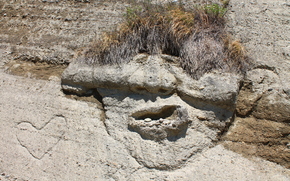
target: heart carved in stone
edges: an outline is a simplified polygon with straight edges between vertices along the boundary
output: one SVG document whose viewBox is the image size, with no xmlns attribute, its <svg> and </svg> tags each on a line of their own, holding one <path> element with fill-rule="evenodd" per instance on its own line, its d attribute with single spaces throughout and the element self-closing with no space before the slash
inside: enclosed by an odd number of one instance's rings
<svg viewBox="0 0 290 181">
<path fill-rule="evenodd" d="M 61 139 L 65 132 L 66 124 L 66 119 L 62 116 L 54 116 L 50 121 L 46 123 L 43 127 L 39 128 L 36 127 L 29 122 L 22 122 L 18 124 L 17 128 L 18 128 L 17 136 L 18 142 L 19 140 L 20 145 L 27 149 L 28 151 L 34 158 L 39 159 L 43 158 L 45 154 L 49 152 L 59 141 Z"/>
</svg>

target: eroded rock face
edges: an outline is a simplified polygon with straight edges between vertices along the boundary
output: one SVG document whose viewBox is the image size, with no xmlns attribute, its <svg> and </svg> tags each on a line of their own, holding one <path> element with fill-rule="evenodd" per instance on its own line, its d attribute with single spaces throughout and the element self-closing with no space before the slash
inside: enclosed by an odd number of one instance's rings
<svg viewBox="0 0 290 181">
<path fill-rule="evenodd" d="M 108 1 L 84 1 L 80 0 L 72 1 L 46 0 L 39 1 L 24 0 L 20 1 L 0 1 L 1 16 L 0 27 L 1 25 L 0 40 L 1 45 L 0 49 L 5 49 L 10 54 L 12 59 L 35 62 L 43 62 L 57 64 L 68 64 L 78 51 L 81 51 L 82 47 L 87 46 L 94 38 L 102 36 L 102 32 L 111 31 L 122 21 L 122 16 L 127 4 L 119 1 L 112 2 Z"/>
<path fill-rule="evenodd" d="M 263 158 L 280 164 L 290 169 L 289 145 L 290 141 L 290 101 L 289 96 L 287 93 L 287 84 L 283 84 L 285 77 L 282 77 L 277 67 L 272 67 L 264 65 L 262 66 L 257 66 L 246 74 L 245 80 L 238 97 L 237 104 L 237 116 L 233 124 L 225 136 L 224 139 L 231 142 L 226 143 L 227 147 L 230 149 L 245 155 L 250 155 L 259 156 Z"/>
<path fill-rule="evenodd" d="M 241 93 L 238 99 L 237 113 L 242 116 L 246 116 L 251 114 L 255 117 L 261 119 L 265 119 L 274 121 L 279 122 L 289 122 L 290 116 L 290 104 L 289 97 L 286 90 L 285 90 L 280 77 L 273 69 L 273 71 L 262 68 L 256 68 L 253 70 L 249 71 L 245 79 L 245 83 L 242 88 Z"/>
<path fill-rule="evenodd" d="M 245 45 L 248 53 L 255 62 L 253 68 L 246 74 L 244 83 L 239 94 L 237 105 L 237 115 L 233 125 L 226 134 L 225 140 L 229 141 L 227 148 L 247 155 L 258 156 L 263 158 L 280 164 L 290 169 L 290 153 L 289 149 L 290 137 L 290 72 L 289 56 L 290 48 L 289 44 L 290 38 L 289 34 L 290 26 L 285 25 L 289 23 L 289 1 L 281 0 L 272 1 L 268 0 L 257 1 L 247 0 L 242 1 L 236 0 L 230 0 L 228 15 L 229 20 L 227 25 L 230 32 Z"/>
<path fill-rule="evenodd" d="M 100 93 L 105 110 L 106 118 L 104 122 L 110 136 L 124 144 L 132 157 L 136 159 L 138 163 L 146 167 L 164 170 L 179 168 L 183 164 L 190 158 L 200 152 L 214 145 L 214 142 L 218 140 L 219 134 L 223 131 L 230 121 L 235 108 L 235 103 L 239 88 L 239 83 L 242 77 L 232 74 L 215 72 L 203 75 L 199 80 L 195 80 L 186 74 L 178 65 L 176 57 L 165 55 L 156 55 L 152 56 L 143 54 L 139 54 L 126 64 L 120 65 L 89 66 L 79 62 L 72 63 L 65 71 L 62 78 L 62 86 L 65 91 L 73 92 L 79 94 L 89 94 L 96 90 Z"/>
<path fill-rule="evenodd" d="M 183 108 L 180 106 L 172 106 L 168 105 L 156 110 L 145 110 L 134 113 L 129 117 L 129 121 L 128 128 L 140 134 L 142 138 L 156 141 L 160 141 L 166 139 L 177 139 L 182 136 L 183 136 L 187 128 L 190 121 L 188 117 L 187 109 Z"/>
</svg>

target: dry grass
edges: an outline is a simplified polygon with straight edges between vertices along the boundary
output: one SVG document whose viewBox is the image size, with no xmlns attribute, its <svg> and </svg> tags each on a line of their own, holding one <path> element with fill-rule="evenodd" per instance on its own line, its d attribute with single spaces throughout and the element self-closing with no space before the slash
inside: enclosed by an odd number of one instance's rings
<svg viewBox="0 0 290 181">
<path fill-rule="evenodd" d="M 95 42 L 85 53 L 85 62 L 89 64 L 121 64 L 130 61 L 133 57 L 139 53 L 158 54 L 167 54 L 180 57 L 180 66 L 189 74 L 194 78 L 198 78 L 205 73 L 214 70 L 219 70 L 227 72 L 232 72 L 241 73 L 246 71 L 248 64 L 248 59 L 245 55 L 244 49 L 239 42 L 231 40 L 225 31 L 225 17 L 226 9 L 216 4 L 202 6 L 187 10 L 180 5 L 171 3 L 165 5 L 151 4 L 148 0 L 136 6 L 133 6 L 127 9 L 125 16 L 125 22 L 119 26 L 118 31 L 105 34 L 102 39 Z"/>
</svg>

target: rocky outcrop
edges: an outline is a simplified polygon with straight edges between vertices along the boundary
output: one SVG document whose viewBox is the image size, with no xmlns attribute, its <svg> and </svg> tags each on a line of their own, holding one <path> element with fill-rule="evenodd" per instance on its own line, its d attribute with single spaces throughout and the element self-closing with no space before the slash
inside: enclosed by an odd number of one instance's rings
<svg viewBox="0 0 290 181">
<path fill-rule="evenodd" d="M 217 72 L 206 74 L 197 81 L 188 76 L 176 61 L 176 58 L 168 55 L 151 55 L 141 54 L 136 56 L 128 63 L 124 63 L 120 65 L 100 65 L 90 66 L 80 62 L 73 62 L 64 72 L 62 78 L 62 88 L 67 92 L 71 92 L 83 95 L 88 95 L 96 91 L 101 95 L 106 117 L 104 121 L 108 134 L 125 145 L 132 157 L 136 159 L 138 163 L 148 168 L 153 168 L 161 170 L 175 169 L 180 167 L 196 154 L 214 145 L 213 142 L 217 141 L 219 136 L 230 122 L 234 111 L 234 107 L 239 88 L 241 77 L 234 74 Z"/>
<path fill-rule="evenodd" d="M 280 31 L 287 31 L 288 27 L 284 27 L 283 23 L 287 18 L 280 18 L 287 9 L 287 4 L 281 1 L 273 3 L 268 1 L 262 2 L 254 2 L 242 3 L 231 0 L 229 17 L 230 21 L 228 28 L 231 32 L 245 44 L 247 49 L 253 60 L 254 66 L 247 74 L 244 80 L 237 100 L 236 111 L 237 116 L 233 124 L 223 138 L 226 142 L 227 147 L 233 143 L 233 151 L 237 142 L 246 142 L 246 144 L 253 144 L 257 150 L 253 155 L 260 156 L 269 160 L 274 161 L 289 167 L 289 119 L 290 115 L 289 104 L 289 81 L 288 47 L 283 40 L 287 39 L 287 33 L 283 35 Z M 217 85 L 223 85 L 227 80 L 222 78 L 218 80 L 211 75 L 205 75 L 196 83 L 185 76 L 179 77 L 182 73 L 182 71 L 173 74 L 171 70 L 155 69 L 161 65 L 146 65 L 141 69 L 132 62 L 128 65 L 124 65 L 88 68 L 86 70 L 81 66 L 71 65 L 64 74 L 63 81 L 63 89 L 83 94 L 90 89 L 96 88 L 115 89 L 127 89 L 126 91 L 145 94 L 148 92 L 168 95 L 169 94 L 176 91 L 183 100 L 193 101 L 192 106 L 201 100 L 211 104 L 219 103 L 219 106 L 233 108 L 234 102 L 238 92 L 227 95 L 231 98 L 226 98 L 224 103 L 214 96 L 219 95 L 222 91 L 228 89 L 223 87 L 220 90 Z M 166 131 L 152 128 L 148 129 L 142 126 L 137 129 L 135 123 L 129 127 L 138 132 L 143 137 L 151 139 L 155 139 L 150 132 L 156 132 L 166 137 Z M 252 135 L 252 141 L 242 136 L 237 140 L 234 135 L 240 130 L 246 129 L 260 136 L 258 140 Z M 268 125 L 277 129 L 277 134 L 274 141 L 266 138 L 271 138 L 271 131 L 261 134 L 255 129 L 267 130 Z M 269 29 L 263 29 L 262 34 L 260 29 L 261 23 L 256 23 L 252 18 L 254 13 L 260 22 L 267 22 Z M 205 79 L 209 88 L 208 95 L 204 92 L 208 89 L 201 85 Z M 269 36 L 269 31 L 281 26 L 280 30 L 274 33 Z M 139 70 L 136 72 L 124 73 L 124 70 Z M 247 145 L 245 150 L 240 149 L 241 153 L 247 152 Z M 236 18 L 236 13 L 244 15 Z M 159 78 L 156 80 L 151 80 L 154 76 Z M 283 124 L 283 131 L 279 131 Z M 275 43 L 269 44 L 273 39 Z M 231 85 L 236 85 L 231 80 Z M 252 24 L 249 28 L 248 22 Z M 266 49 L 268 53 L 261 53 L 265 51 Z M 262 150 L 267 150 L 267 154 Z M 190 84 L 185 83 L 187 80 Z M 277 154 L 276 158 L 272 157 Z M 279 45 L 275 44 L 279 41 Z M 142 59 L 142 55 L 138 56 Z M 155 75 L 151 73 L 155 71 Z M 245 120 L 244 124 L 241 120 Z M 258 49 L 255 47 L 259 45 Z M 162 75 L 169 75 L 165 77 Z M 268 9 L 273 6 L 274 8 Z"/>
<path fill-rule="evenodd" d="M 231 0 L 231 7 L 229 15 L 230 20 L 229 27 L 233 34 L 245 44 L 251 57 L 255 60 L 255 65 L 252 70 L 248 72 L 246 76 L 238 98 L 236 111 L 237 115 L 233 125 L 225 136 L 225 140 L 231 141 L 225 144 L 233 150 L 248 155 L 260 156 L 264 158 L 281 164 L 289 168 L 290 156 L 289 148 L 290 140 L 290 98 L 289 89 L 290 81 L 289 42 L 289 27 L 286 22 L 289 22 L 289 2 L 280 0 L 278 1 L 246 1 L 242 2 Z"/>
<path fill-rule="evenodd" d="M 237 114 L 242 117 L 252 115 L 259 119 L 265 119 L 278 122 L 282 122 L 289 123 L 290 121 L 290 95 L 287 94 L 287 89 L 281 83 L 280 76 L 273 71 L 261 68 L 257 68 L 249 72 L 248 73 L 241 91 L 240 94 L 237 105 Z"/>
<path fill-rule="evenodd" d="M 0 1 L 0 25 L 0 111 L 0 180 L 231 180 L 290 180 L 289 165 L 289 84 L 289 32 L 288 20 L 289 2 L 281 0 L 245 1 L 231 0 L 228 15 L 229 21 L 228 30 L 245 45 L 255 64 L 245 77 L 230 73 L 214 72 L 205 74 L 195 81 L 181 69 L 176 62 L 176 57 L 165 55 L 150 56 L 145 54 L 139 54 L 127 64 L 99 66 L 92 67 L 76 60 L 64 71 L 61 83 L 58 76 L 64 67 L 55 68 L 50 64 L 42 64 L 38 62 L 62 63 L 71 62 L 81 47 L 85 46 L 93 39 L 100 36 L 102 31 L 113 29 L 120 20 L 125 6 L 119 2 L 114 3 L 98 1 L 30 1 Z M 26 78 L 7 74 L 7 72 L 28 77 Z"/>
<path fill-rule="evenodd" d="M 274 71 L 262 68 L 256 68 L 253 70 L 248 72 L 243 86 L 238 97 L 236 110 L 237 116 L 232 127 L 230 128 L 228 133 L 224 137 L 225 140 L 231 141 L 234 143 L 227 143 L 228 146 L 232 144 L 236 145 L 237 143 L 245 145 L 244 149 L 240 148 L 238 150 L 235 146 L 231 147 L 241 153 L 245 153 L 251 155 L 260 156 L 271 161 L 274 161 L 283 165 L 289 167 L 290 156 L 289 151 L 290 135 L 290 128 L 289 123 L 290 119 L 290 98 L 285 89 L 287 90 L 281 82 L 281 77 Z"/>
<path fill-rule="evenodd" d="M 234 152 L 227 150 L 221 145 L 204 149 L 201 154 L 197 153 L 189 158 L 187 162 L 178 169 L 172 170 L 165 170 L 149 169 L 143 165 L 155 166 L 148 159 L 150 155 L 139 153 L 148 153 L 159 150 L 155 146 L 164 147 L 159 149 L 160 153 L 171 151 L 172 155 L 178 155 L 173 158 L 168 155 L 164 156 L 157 154 L 149 158 L 156 163 L 174 163 L 183 162 L 184 155 L 195 147 L 183 148 L 188 152 L 183 152 L 180 146 L 183 140 L 192 137 L 191 133 L 184 138 L 179 138 L 178 144 L 173 142 L 168 146 L 150 140 L 146 140 L 151 145 L 146 144 L 137 132 L 126 131 L 122 135 L 131 134 L 141 144 L 130 145 L 129 139 L 113 137 L 115 131 L 129 130 L 121 124 L 114 128 L 115 122 L 105 126 L 111 122 L 105 122 L 101 103 L 74 100 L 63 94 L 61 90 L 60 82 L 38 80 L 10 75 L 5 73 L 0 68 L 0 97 L 0 126 L 1 130 L 0 139 L 0 180 L 8 180 L 98 180 L 173 180 L 220 180 L 289 180 L 289 171 L 282 167 L 270 162 L 258 159 L 249 160 Z M 200 146 L 208 143 L 200 141 L 211 139 L 203 137 L 199 138 L 193 137 L 188 144 L 193 141 Z M 127 108 L 125 103 L 131 99 L 127 97 L 122 104 L 117 103 L 115 111 Z M 201 129 L 199 135 L 204 131 L 203 126 L 195 125 Z M 115 114 L 112 110 L 109 114 L 111 120 Z M 166 105 L 173 104 L 172 99 L 168 100 Z M 200 115 L 200 120 L 204 119 L 205 115 Z M 111 99 L 112 104 L 118 99 Z M 121 122 L 124 118 L 117 117 Z M 108 96 L 106 102 L 111 101 Z M 166 145 L 171 142 L 165 141 Z"/>
</svg>

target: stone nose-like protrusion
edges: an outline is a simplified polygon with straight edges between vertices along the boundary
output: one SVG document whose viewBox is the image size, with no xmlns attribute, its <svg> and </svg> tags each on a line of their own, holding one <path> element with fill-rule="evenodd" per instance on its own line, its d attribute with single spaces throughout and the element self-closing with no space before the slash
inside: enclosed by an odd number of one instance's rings
<svg viewBox="0 0 290 181">
<path fill-rule="evenodd" d="M 162 94 L 166 95 L 172 93 L 172 92 L 175 88 L 176 84 L 176 80 L 174 75 L 169 72 L 165 67 L 166 67 L 163 61 L 160 57 L 156 56 L 149 56 L 145 61 L 141 63 L 138 69 L 130 76 L 129 81 L 130 87 L 132 91 L 139 93 L 148 93 Z"/>
</svg>

